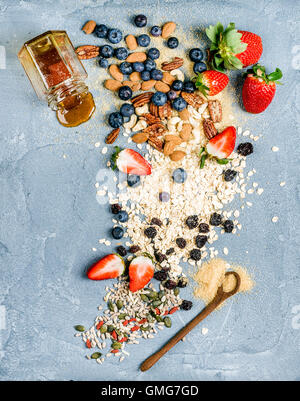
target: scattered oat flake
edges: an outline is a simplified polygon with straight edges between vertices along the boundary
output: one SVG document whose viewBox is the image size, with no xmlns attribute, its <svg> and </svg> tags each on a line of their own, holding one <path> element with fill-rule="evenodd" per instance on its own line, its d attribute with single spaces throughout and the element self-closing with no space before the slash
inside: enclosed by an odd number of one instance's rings
<svg viewBox="0 0 300 401">
<path fill-rule="evenodd" d="M 280 149 L 276 146 L 273 146 L 272 149 L 273 152 L 278 152 L 279 150 Z"/>
<path fill-rule="evenodd" d="M 278 222 L 279 218 L 278 216 L 274 216 L 272 219 L 273 224 L 274 223 Z"/>
<path fill-rule="evenodd" d="M 201 331 L 202 332 L 202 336 L 203 334 L 204 336 L 208 334 L 208 328 L 203 327 Z"/>
<path fill-rule="evenodd" d="M 97 148 L 100 147 L 100 142 L 97 142 L 93 145 Z"/>
</svg>

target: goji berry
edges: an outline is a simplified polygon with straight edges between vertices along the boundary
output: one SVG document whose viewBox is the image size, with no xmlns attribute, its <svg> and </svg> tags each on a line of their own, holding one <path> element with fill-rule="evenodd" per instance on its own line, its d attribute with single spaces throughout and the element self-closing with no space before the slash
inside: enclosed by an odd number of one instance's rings
<svg viewBox="0 0 300 401">
<path fill-rule="evenodd" d="M 170 309 L 172 310 L 169 311 L 169 314 L 171 314 L 175 313 L 178 309 L 178 307 L 174 307 Z"/>
<path fill-rule="evenodd" d="M 105 322 L 101 321 L 97 324 L 96 329 L 99 330 L 101 328 L 104 323 Z"/>
<path fill-rule="evenodd" d="M 88 339 L 87 338 L 86 345 L 87 348 L 91 348 L 91 341 Z"/>
<path fill-rule="evenodd" d="M 133 326 L 131 329 L 132 332 L 138 330 L 139 330 L 139 326 L 135 325 L 137 326 Z"/>
</svg>

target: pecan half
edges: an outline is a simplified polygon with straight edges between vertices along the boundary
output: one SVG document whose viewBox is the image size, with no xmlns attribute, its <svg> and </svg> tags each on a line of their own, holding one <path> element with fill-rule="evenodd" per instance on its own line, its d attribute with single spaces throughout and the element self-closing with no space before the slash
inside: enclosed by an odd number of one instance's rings
<svg viewBox="0 0 300 401">
<path fill-rule="evenodd" d="M 161 106 L 158 107 L 158 115 L 160 118 L 161 119 L 170 118 L 172 113 L 172 109 L 170 104 L 168 101 L 165 105 Z"/>
<path fill-rule="evenodd" d="M 149 125 L 156 124 L 154 123 L 159 123 L 161 122 L 160 118 L 156 117 L 150 113 L 147 113 L 140 116 L 140 119 L 144 119 L 147 123 Z"/>
<path fill-rule="evenodd" d="M 160 152 L 164 151 L 163 150 L 163 141 L 160 139 L 154 136 L 149 136 L 148 143 L 151 146 Z"/>
<path fill-rule="evenodd" d="M 159 117 L 159 107 L 155 105 L 152 103 L 150 103 L 149 110 L 152 115 L 156 117 Z"/>
<path fill-rule="evenodd" d="M 105 142 L 106 144 L 110 144 L 114 143 L 118 136 L 120 132 L 120 128 L 117 128 L 112 131 L 111 132 L 106 138 Z"/>
<path fill-rule="evenodd" d="M 194 93 L 181 92 L 181 95 L 186 102 L 193 107 L 197 109 L 198 108 L 204 103 L 204 100 L 198 95 Z"/>
<path fill-rule="evenodd" d="M 211 139 L 217 135 L 217 131 L 212 120 L 208 119 L 204 119 L 203 122 L 203 126 L 204 132 L 206 136 L 209 140 Z"/>
<path fill-rule="evenodd" d="M 161 68 L 162 66 L 162 70 L 167 71 L 171 71 L 181 67 L 183 64 L 183 59 L 178 57 L 176 57 L 170 62 L 166 62 L 162 63 Z"/>
<path fill-rule="evenodd" d="M 153 95 L 153 92 L 146 92 L 132 98 L 131 101 L 134 106 L 135 107 L 139 107 L 144 105 L 150 102 L 151 99 Z"/>
<path fill-rule="evenodd" d="M 76 53 L 79 59 L 89 59 L 97 57 L 99 54 L 99 46 L 89 45 L 85 45 L 81 46 L 76 49 Z"/>
<path fill-rule="evenodd" d="M 217 100 L 214 100 L 208 101 L 208 108 L 211 118 L 212 121 L 215 122 L 220 122 L 222 119 L 222 107 L 220 101 L 216 99 Z"/>
<path fill-rule="evenodd" d="M 160 122 L 147 126 L 149 127 L 144 128 L 143 133 L 148 134 L 149 134 L 149 137 L 155 137 L 162 136 L 166 130 L 165 126 Z"/>
</svg>

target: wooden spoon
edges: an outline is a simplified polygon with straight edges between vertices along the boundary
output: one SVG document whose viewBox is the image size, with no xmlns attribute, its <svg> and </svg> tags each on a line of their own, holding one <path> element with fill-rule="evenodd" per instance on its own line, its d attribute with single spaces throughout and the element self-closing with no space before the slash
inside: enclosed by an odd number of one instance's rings
<svg viewBox="0 0 300 401">
<path fill-rule="evenodd" d="M 219 287 L 217 293 L 215 297 L 196 317 L 185 326 L 173 337 L 158 351 L 145 360 L 140 367 L 141 371 L 145 371 L 149 369 L 164 355 L 184 337 L 195 327 L 220 305 L 223 302 L 230 297 L 237 293 L 240 287 L 241 280 L 239 275 L 235 272 L 231 271 L 225 273 L 225 276 L 232 275 L 236 278 L 236 285 L 234 289 L 228 293 L 223 290 L 223 284 Z"/>
</svg>

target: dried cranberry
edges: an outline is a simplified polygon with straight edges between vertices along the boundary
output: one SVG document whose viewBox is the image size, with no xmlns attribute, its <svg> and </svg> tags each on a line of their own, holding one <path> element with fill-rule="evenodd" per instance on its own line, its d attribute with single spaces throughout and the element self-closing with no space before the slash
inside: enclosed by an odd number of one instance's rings
<svg viewBox="0 0 300 401">
<path fill-rule="evenodd" d="M 118 204 L 115 204 L 111 205 L 111 212 L 114 214 L 118 214 L 121 210 L 121 206 Z"/>
<path fill-rule="evenodd" d="M 136 253 L 136 252 L 140 251 L 141 248 L 137 245 L 132 245 L 129 249 L 130 253 Z"/>
<path fill-rule="evenodd" d="M 160 219 L 154 217 L 153 219 L 152 217 L 150 224 L 152 225 L 156 225 L 160 227 L 160 225 L 161 227 L 163 223 L 162 222 Z"/>
<path fill-rule="evenodd" d="M 177 238 L 176 241 L 177 246 L 181 249 L 184 249 L 186 246 L 186 241 L 185 239 L 180 237 L 181 238 Z"/>
<path fill-rule="evenodd" d="M 154 274 L 154 278 L 159 281 L 165 281 L 167 279 L 168 275 L 166 271 L 156 271 Z"/>
<path fill-rule="evenodd" d="M 166 288 L 170 290 L 174 289 L 175 287 L 176 289 L 177 283 L 175 281 L 171 280 L 167 280 L 164 285 L 165 287 Z"/>
<path fill-rule="evenodd" d="M 205 223 L 200 223 L 199 226 L 199 232 L 202 233 L 208 233 L 210 230 L 209 225 Z"/>
</svg>

